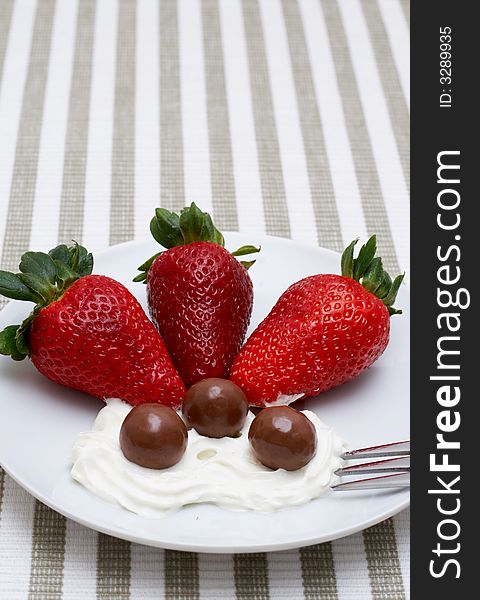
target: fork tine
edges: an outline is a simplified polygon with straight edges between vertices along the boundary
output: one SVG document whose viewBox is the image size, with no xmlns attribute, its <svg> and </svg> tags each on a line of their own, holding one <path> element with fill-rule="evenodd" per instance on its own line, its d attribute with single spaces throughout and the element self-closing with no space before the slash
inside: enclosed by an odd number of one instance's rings
<svg viewBox="0 0 480 600">
<path fill-rule="evenodd" d="M 334 473 L 338 476 L 342 476 L 383 473 L 383 474 L 399 472 L 406 472 L 410 471 L 410 456 L 403 456 L 405 457 L 394 458 L 352 465 L 337 469 Z"/>
<path fill-rule="evenodd" d="M 380 445 L 358 449 L 346 452 L 341 457 L 346 460 L 350 460 L 366 458 L 379 458 L 393 456 L 410 456 L 410 441 L 408 440 Z"/>
<path fill-rule="evenodd" d="M 332 486 L 332 491 L 347 491 L 366 490 L 409 487 L 410 483 L 410 474 L 406 472 L 401 472 L 369 478 L 359 480 L 349 481 L 345 483 L 340 483 Z"/>
</svg>

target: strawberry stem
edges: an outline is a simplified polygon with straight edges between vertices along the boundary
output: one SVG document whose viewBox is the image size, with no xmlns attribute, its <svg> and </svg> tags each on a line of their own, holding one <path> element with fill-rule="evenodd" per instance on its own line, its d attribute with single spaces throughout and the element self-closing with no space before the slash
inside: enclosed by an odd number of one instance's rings
<svg viewBox="0 0 480 600">
<path fill-rule="evenodd" d="M 352 241 L 342 254 L 341 263 L 342 275 L 353 279 L 359 283 L 368 291 L 372 293 L 382 301 L 388 309 L 390 315 L 401 314 L 402 310 L 398 310 L 393 307 L 399 288 L 404 278 L 405 274 L 398 275 L 393 281 L 389 275 L 383 268 L 382 259 L 375 256 L 377 248 L 376 235 L 372 235 L 366 243 L 361 248 L 356 259 L 354 256 L 354 250 L 359 238 Z"/>
<path fill-rule="evenodd" d="M 0 354 L 11 356 L 15 360 L 22 360 L 29 355 L 28 335 L 31 324 L 42 308 L 59 299 L 63 294 L 77 279 L 91 274 L 93 267 L 93 255 L 75 241 L 73 246 L 59 245 L 48 253 L 38 252 L 27 252 L 22 255 L 19 267 L 19 274 L 0 270 L 0 294 L 12 299 L 28 301 L 35 303 L 35 307 L 28 317 L 19 325 L 7 326 L 0 334 Z"/>
<path fill-rule="evenodd" d="M 223 247 L 226 245 L 223 235 L 214 225 L 210 215 L 198 208 L 193 202 L 189 207 L 185 207 L 178 214 L 163 208 L 156 208 L 155 214 L 150 223 L 150 231 L 155 240 L 166 249 L 188 244 L 194 242 L 205 241 L 215 243 Z M 141 272 L 132 280 L 136 282 L 146 282 L 149 269 L 154 261 L 161 252 L 159 252 L 137 268 Z M 235 256 L 243 256 L 261 251 L 253 246 L 243 246 L 231 254 Z M 240 261 L 247 269 L 256 261 Z"/>
</svg>

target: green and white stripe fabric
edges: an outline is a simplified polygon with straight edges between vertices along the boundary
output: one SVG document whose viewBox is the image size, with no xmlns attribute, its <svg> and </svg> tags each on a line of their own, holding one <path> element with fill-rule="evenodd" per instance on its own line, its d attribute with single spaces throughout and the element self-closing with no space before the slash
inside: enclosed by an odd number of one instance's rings
<svg viewBox="0 0 480 600">
<path fill-rule="evenodd" d="M 212 213 L 220 228 L 278 235 L 338 250 L 354 237 L 378 232 L 388 269 L 409 269 L 409 0 L 0 0 L 0 264 L 3 269 L 14 269 L 22 252 L 29 248 L 48 249 L 57 242 L 77 239 L 94 251 L 147 234 L 147 224 L 155 206 L 178 209 L 193 200 Z M 364 532 L 332 543 L 280 553 L 245 555 L 197 555 L 148 548 L 100 535 L 63 518 L 33 499 L 0 470 L 0 599 L 228 599 L 408 599 L 409 519 L 407 511 Z"/>
</svg>

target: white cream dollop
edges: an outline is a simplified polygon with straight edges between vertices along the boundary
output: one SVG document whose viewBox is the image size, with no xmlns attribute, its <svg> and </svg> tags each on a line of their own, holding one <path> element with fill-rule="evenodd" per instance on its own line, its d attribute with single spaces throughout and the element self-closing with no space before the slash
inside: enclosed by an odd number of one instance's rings
<svg viewBox="0 0 480 600">
<path fill-rule="evenodd" d="M 229 509 L 267 511 L 303 504 L 326 493 L 337 478 L 333 472 L 342 464 L 341 455 L 345 449 L 345 444 L 332 428 L 324 424 L 313 412 L 303 411 L 316 427 L 318 442 L 316 455 L 306 466 L 296 471 L 272 470 L 262 465 L 255 457 L 248 440 L 248 430 L 254 416 L 250 411 L 240 437 L 215 439 L 201 436 L 193 429 L 189 431 L 187 449 L 181 461 L 172 467 L 162 470 L 153 470 L 136 465 L 125 458 L 119 446 L 119 432 L 124 419 L 132 407 L 118 399 L 108 399 L 105 406 L 98 414 L 92 431 L 79 434 L 72 452 L 72 477 L 97 496 L 145 517 L 158 517 L 187 505 L 201 503 L 212 503 Z"/>
<path fill-rule="evenodd" d="M 292 403 L 304 397 L 303 393 L 298 394 L 294 394 L 288 395 L 279 393 L 276 400 L 265 405 L 269 407 L 274 406 L 287 406 Z"/>
</svg>

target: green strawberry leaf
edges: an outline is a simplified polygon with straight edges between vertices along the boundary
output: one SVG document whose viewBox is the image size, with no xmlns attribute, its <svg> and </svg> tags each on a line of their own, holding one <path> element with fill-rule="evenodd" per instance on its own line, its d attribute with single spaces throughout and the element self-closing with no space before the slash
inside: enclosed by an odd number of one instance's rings
<svg viewBox="0 0 480 600">
<path fill-rule="evenodd" d="M 58 277 L 61 282 L 72 282 L 76 279 L 91 274 L 93 269 L 93 255 L 75 241 L 73 246 L 69 248 L 64 244 L 57 246 L 48 253 L 55 263 Z M 67 273 L 72 273 L 75 277 L 67 276 Z"/>
<path fill-rule="evenodd" d="M 179 225 L 183 237 L 184 243 L 189 243 L 197 241 L 202 241 L 202 237 L 204 222 L 204 214 L 193 202 L 190 207 L 182 210 L 180 214 Z"/>
<path fill-rule="evenodd" d="M 213 221 L 211 217 L 208 213 L 204 213 L 204 225 L 201 234 L 201 241 L 207 241 L 218 244 L 223 247 L 225 246 L 225 241 L 224 237 L 218 229 L 214 226 Z"/>
<path fill-rule="evenodd" d="M 358 237 L 350 243 L 344 251 L 341 258 L 341 271 L 343 276 L 353 278 L 354 266 L 354 248 L 358 241 Z"/>
<path fill-rule="evenodd" d="M 26 330 L 20 328 L 17 332 L 16 339 L 16 344 L 18 352 L 26 356 L 30 355 L 29 354 L 29 343 L 28 334 Z"/>
<path fill-rule="evenodd" d="M 262 247 L 256 247 L 252 245 L 246 245 L 239 248 L 231 253 L 234 256 L 243 256 L 251 254 L 260 252 L 261 248 Z"/>
<path fill-rule="evenodd" d="M 4 355 L 9 356 L 13 359 L 19 361 L 25 359 L 29 352 L 22 352 L 17 346 L 16 335 L 20 325 L 10 325 L 12 326 L 7 326 L 4 330 L 0 332 L 0 354 Z"/>
<path fill-rule="evenodd" d="M 369 266 L 372 260 L 375 256 L 377 244 L 376 243 L 376 236 L 372 235 L 366 243 L 360 250 L 357 258 L 354 265 L 353 279 L 358 281 L 362 278 Z"/>
<path fill-rule="evenodd" d="M 158 252 L 160 253 L 157 253 L 151 257 L 144 263 L 139 267 L 138 266 L 138 270 L 146 272 L 148 272 L 149 268 L 150 268 L 154 261 L 162 252 Z"/>
<path fill-rule="evenodd" d="M 70 252 L 68 248 L 65 244 L 62 244 L 49 251 L 49 255 L 53 260 L 61 263 L 65 265 L 70 265 Z"/>
<path fill-rule="evenodd" d="M 54 260 L 56 268 L 57 276 L 58 281 L 62 284 L 62 287 L 67 287 L 77 279 L 78 279 L 78 274 L 72 270 L 70 266 L 59 260 Z"/>
<path fill-rule="evenodd" d="M 15 340 L 16 332 L 20 325 L 10 325 L 0 332 L 0 354 L 5 355 L 10 355 L 13 349 L 16 348 L 16 342 Z"/>
<path fill-rule="evenodd" d="M 41 309 L 38 305 L 27 317 L 17 329 L 15 337 L 17 349 L 19 353 L 29 356 L 30 355 L 29 342 L 29 337 L 30 329 L 31 325 Z"/>
<path fill-rule="evenodd" d="M 19 267 L 20 271 L 25 274 L 32 274 L 51 284 L 55 283 L 56 270 L 55 263 L 50 255 L 42 252 L 27 252 L 22 255 Z"/>
<path fill-rule="evenodd" d="M 0 333 L 0 353 L 8 355 L 15 360 L 22 360 L 29 355 L 29 333 L 32 322 L 43 308 L 60 298 L 65 291 L 75 281 L 84 276 L 91 274 L 93 267 L 93 257 L 84 247 L 75 242 L 70 248 L 63 244 L 54 248 L 47 253 L 39 252 L 27 252 L 22 255 L 19 267 L 20 273 L 0 272 L 0 294 L 13 299 L 30 301 L 37 304 L 28 317 L 19 325 L 13 325 L 6 328 Z"/>
<path fill-rule="evenodd" d="M 211 216 L 207 213 L 200 210 L 194 202 L 189 207 L 183 208 L 180 215 L 179 224 L 183 239 L 183 243 L 187 244 L 198 241 L 208 241 L 216 243 L 223 247 L 225 243 L 223 236 L 218 229 L 215 228 Z"/>
<path fill-rule="evenodd" d="M 16 275 L 22 282 L 36 294 L 41 297 L 42 301 L 39 303 L 46 305 L 54 296 L 56 291 L 56 287 L 40 276 L 33 273 L 20 273 Z"/>
<path fill-rule="evenodd" d="M 382 279 L 379 286 L 376 290 L 375 295 L 379 298 L 383 300 L 388 293 L 389 293 L 392 286 L 392 279 L 386 271 L 383 271 Z M 362 284 L 363 286 L 363 281 Z"/>
<path fill-rule="evenodd" d="M 135 282 L 142 282 L 146 283 L 148 272 L 155 259 L 163 252 L 159 252 L 151 257 L 144 263 L 138 267 L 138 270 L 142 272 L 136 276 L 133 280 Z"/>
<path fill-rule="evenodd" d="M 163 208 L 157 208 L 155 214 L 150 223 L 150 231 L 155 240 L 162 246 L 167 249 L 183 245 L 202 241 L 215 243 L 225 248 L 225 239 L 221 232 L 216 228 L 210 215 L 199 208 L 193 201 L 190 206 L 183 208 L 178 215 Z M 133 282 L 145 282 L 147 278 L 147 273 L 159 253 L 149 259 L 137 269 L 142 272 L 134 276 Z M 254 246 L 244 246 L 231 254 L 235 256 L 241 256 L 257 252 L 261 249 Z M 249 266 L 254 263 L 250 261 Z"/>
<path fill-rule="evenodd" d="M 135 282 L 147 283 L 147 280 L 148 272 L 143 272 L 134 277 L 132 281 Z"/>
<path fill-rule="evenodd" d="M 19 300 L 30 301 L 36 303 L 41 301 L 42 297 L 36 293 L 21 281 L 21 280 L 16 274 L 0 270 L 0 294 L 9 298 Z"/>
<path fill-rule="evenodd" d="M 184 240 L 179 225 L 179 216 L 175 213 L 171 212 L 164 208 L 157 208 L 155 214 L 150 223 L 150 231 L 155 240 L 162 246 L 168 249 L 183 244 Z"/>
<path fill-rule="evenodd" d="M 403 280 L 405 276 L 405 273 L 397 276 L 394 280 L 388 293 L 383 299 L 384 304 L 388 307 L 392 307 L 393 303 L 395 302 L 398 291 Z"/>
<path fill-rule="evenodd" d="M 79 277 L 90 275 L 92 273 L 94 261 L 93 260 L 93 255 L 87 251 L 85 247 L 78 245 L 75 241 L 75 245 L 76 259 L 76 268 L 74 264 L 71 265 Z"/>
<path fill-rule="evenodd" d="M 247 271 L 254 263 L 255 265 L 256 260 L 253 260 L 249 261 L 240 261 L 240 262 L 244 267 Z"/>
<path fill-rule="evenodd" d="M 392 306 L 395 301 L 399 288 L 404 278 L 404 274 L 396 277 L 393 282 L 390 276 L 383 268 L 381 257 L 375 257 L 377 247 L 376 236 L 372 235 L 366 243 L 361 248 L 357 257 L 358 258 L 354 258 L 354 248 L 359 239 L 352 241 L 343 252 L 341 259 L 341 271 L 343 276 L 351 278 L 358 282 L 369 292 L 379 298 L 388 309 L 390 315 L 401 314 L 402 311 L 396 309 Z"/>
<path fill-rule="evenodd" d="M 378 288 L 382 281 L 384 272 L 382 263 L 382 259 L 380 257 L 376 257 L 372 259 L 372 260 L 368 268 L 363 277 L 362 286 L 369 291 L 375 294 Z"/>
</svg>

